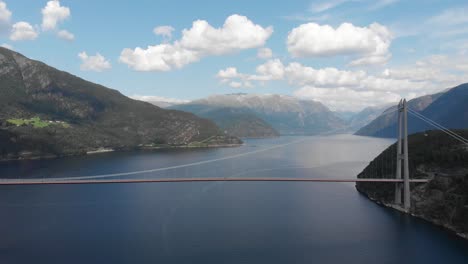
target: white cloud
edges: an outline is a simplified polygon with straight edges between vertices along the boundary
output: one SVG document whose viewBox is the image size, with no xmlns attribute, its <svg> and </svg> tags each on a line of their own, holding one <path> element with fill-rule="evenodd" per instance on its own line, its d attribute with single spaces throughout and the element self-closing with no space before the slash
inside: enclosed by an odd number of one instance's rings
<svg viewBox="0 0 468 264">
<path fill-rule="evenodd" d="M 257 53 L 257 57 L 261 59 L 268 59 L 272 57 L 273 57 L 273 53 L 271 49 L 269 48 L 259 48 Z"/>
<path fill-rule="evenodd" d="M 255 24 L 246 17 L 238 15 L 231 15 L 225 21 L 224 25 L 220 28 L 213 28 L 207 21 L 201 20 L 194 21 L 191 28 L 182 30 L 182 38 L 170 44 L 166 43 L 153 46 L 149 46 L 145 49 L 138 47 L 134 49 L 125 48 L 121 53 L 120 61 L 137 71 L 168 71 L 177 68 L 181 68 L 186 65 L 198 61 L 205 56 L 228 54 L 242 50 L 261 47 L 271 35 L 273 31 L 272 27 L 265 28 Z"/>
<path fill-rule="evenodd" d="M 382 64 L 387 62 L 391 56 L 389 49 L 393 37 L 390 31 L 384 26 L 374 23 L 367 27 L 358 27 L 348 23 L 344 23 L 335 29 L 328 25 L 321 25 L 314 23 L 307 23 L 293 29 L 289 34 L 287 40 L 288 50 L 293 57 L 320 57 L 342 55 L 351 55 L 358 58 L 349 63 L 354 66 L 372 64 Z"/>
<path fill-rule="evenodd" d="M 257 75 L 250 76 L 248 79 L 251 80 L 270 81 L 268 80 L 280 80 L 284 78 L 285 71 L 285 67 L 279 59 L 272 59 L 274 60 L 270 60 L 265 63 L 258 66 L 257 65 L 256 71 Z"/>
<path fill-rule="evenodd" d="M 111 65 L 109 61 L 104 57 L 101 54 L 97 53 L 93 56 L 88 56 L 87 52 L 82 52 L 78 54 L 78 57 L 82 60 L 82 64 L 80 65 L 80 69 L 84 71 L 90 71 L 101 72 L 103 71 L 111 68 Z"/>
<path fill-rule="evenodd" d="M 158 26 L 153 29 L 153 32 L 154 34 L 162 36 L 166 41 L 170 40 L 172 37 L 172 33 L 174 30 L 175 29 L 171 26 Z"/>
<path fill-rule="evenodd" d="M 45 31 L 51 30 L 55 30 L 57 28 L 57 24 L 62 21 L 66 20 L 70 15 L 70 9 L 67 7 L 61 6 L 59 0 L 51 0 L 53 1 L 48 1 L 46 5 L 41 11 L 43 17 L 42 20 L 42 29 Z"/>
<path fill-rule="evenodd" d="M 400 95 L 395 93 L 382 91 L 356 91 L 350 88 L 343 87 L 333 88 L 321 88 L 306 86 L 295 91 L 293 95 L 301 99 L 306 99 L 313 100 L 325 103 L 330 108 L 333 110 L 344 111 L 357 111 L 361 110 L 365 107 L 372 106 L 378 106 L 396 102 L 401 98 Z"/>
<path fill-rule="evenodd" d="M 357 91 L 386 91 L 402 93 L 407 93 L 413 91 L 419 91 L 424 88 L 426 83 L 417 82 L 412 80 L 402 79 L 385 78 L 371 75 L 364 71 L 346 71 L 333 68 L 328 68 L 316 69 L 293 62 L 288 65 L 285 69 L 285 76 L 290 84 L 299 87 L 304 86 L 324 88 L 348 88 Z"/>
<path fill-rule="evenodd" d="M 75 38 L 74 34 L 71 33 L 66 30 L 61 30 L 57 32 L 57 36 L 62 39 L 69 41 L 73 41 Z"/>
<path fill-rule="evenodd" d="M 244 85 L 240 82 L 232 81 L 229 83 L 229 87 L 230 86 L 233 88 L 240 88 Z"/>
<path fill-rule="evenodd" d="M 165 102 L 175 104 L 179 104 L 191 102 L 189 100 L 185 100 L 181 99 L 164 97 L 160 96 L 156 96 L 140 95 L 132 95 L 134 96 L 130 96 L 130 98 L 137 100 L 149 102 Z"/>
<path fill-rule="evenodd" d="M 235 15 L 230 15 L 225 21 L 223 27 L 219 28 L 214 28 L 206 22 L 208 21 L 200 20 L 193 22 L 192 28 L 188 30 L 186 29 L 182 31 L 183 36 L 180 42 L 183 47 L 188 49 L 207 54 L 214 55 L 219 55 L 226 54 L 245 49 L 257 48 L 263 46 L 268 38 L 270 37 L 273 31 L 272 27 L 263 28 L 262 26 L 255 24 L 245 16 Z"/>
<path fill-rule="evenodd" d="M 220 70 L 217 75 L 218 78 L 224 79 L 228 79 L 241 77 L 239 73 L 237 72 L 237 68 L 233 67 L 229 67 L 224 70 Z"/>
<path fill-rule="evenodd" d="M 0 25 L 6 25 L 10 23 L 11 16 L 12 14 L 10 10 L 8 9 L 6 4 L 4 1 L 0 1 Z"/>
<path fill-rule="evenodd" d="M 34 28 L 33 26 L 26 22 L 22 21 L 14 24 L 12 27 L 9 39 L 13 41 L 28 40 L 33 40 L 37 38 L 39 34 L 38 33 Z"/>
<path fill-rule="evenodd" d="M 245 87 L 249 88 L 253 87 L 252 81 L 258 81 L 263 82 L 267 81 L 280 80 L 284 79 L 285 67 L 279 59 L 272 59 L 256 67 L 256 74 L 248 75 L 250 74 L 243 74 L 239 73 L 235 67 L 229 67 L 223 70 L 220 70 L 216 76 L 222 82 L 220 83 L 225 83 L 232 87 L 236 88 Z"/>
<path fill-rule="evenodd" d="M 410 65 L 387 69 L 380 74 L 374 75 L 362 70 L 354 71 L 342 70 L 330 67 L 317 69 L 294 62 L 285 65 L 278 59 L 270 60 L 258 66 L 254 74 L 240 73 L 234 66 L 218 72 L 217 76 L 222 83 L 235 88 L 248 87 L 254 87 L 256 83 L 263 84 L 271 80 L 288 81 L 289 85 L 296 88 L 295 95 L 302 98 L 321 101 L 332 109 L 356 111 L 368 106 L 373 106 L 396 101 L 401 97 L 412 98 L 441 91 L 446 88 L 455 86 L 468 80 L 468 54 L 459 54 L 455 56 L 437 55 L 430 56 L 419 61 L 414 65 Z"/>
<path fill-rule="evenodd" d="M 6 48 L 12 50 L 14 50 L 13 46 L 9 44 L 5 43 L 4 43 L 0 45 L 1 47 Z"/>
<path fill-rule="evenodd" d="M 432 55 L 416 62 L 415 64 L 396 68 L 389 68 L 384 70 L 381 74 L 382 78 L 387 78 L 403 80 L 403 79 L 422 82 L 428 82 L 441 87 L 450 87 L 465 82 L 468 78 L 468 54 L 458 54 L 453 56 L 443 55 Z"/>
<path fill-rule="evenodd" d="M 367 74 L 363 71 L 347 71 L 339 70 L 335 68 L 330 68 L 316 69 L 309 67 L 304 66 L 299 63 L 294 62 L 290 63 L 286 69 L 287 75 L 290 82 L 300 86 L 305 85 L 311 85 L 323 87 L 334 87 L 341 86 L 345 87 L 358 86 L 361 81 L 366 78 Z"/>
<path fill-rule="evenodd" d="M 133 50 L 127 48 L 122 51 L 120 56 L 119 61 L 126 64 L 133 69 L 137 71 L 168 71 L 174 68 L 181 68 L 186 65 L 200 60 L 201 56 L 199 53 L 184 48 L 178 43 L 173 44 L 161 44 L 154 46 L 149 46 L 145 49 L 138 47 Z"/>
</svg>

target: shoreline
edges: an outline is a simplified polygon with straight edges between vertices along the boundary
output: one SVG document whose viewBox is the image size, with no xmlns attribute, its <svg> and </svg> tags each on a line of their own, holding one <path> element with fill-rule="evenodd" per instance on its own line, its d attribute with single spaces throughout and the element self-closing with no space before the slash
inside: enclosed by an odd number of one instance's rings
<svg viewBox="0 0 468 264">
<path fill-rule="evenodd" d="M 357 191 L 362 195 L 369 199 L 369 200 L 382 207 L 395 210 L 400 213 L 403 214 L 423 220 L 432 225 L 436 227 L 440 228 L 446 232 L 468 241 L 468 234 L 460 233 L 455 230 L 452 226 L 446 225 L 437 221 L 434 221 L 421 215 L 415 214 L 410 212 L 406 212 L 403 208 L 390 204 L 381 201 L 369 196 L 368 194 L 356 188 Z"/>
<path fill-rule="evenodd" d="M 68 157 L 72 157 L 89 156 L 107 153 L 119 152 L 140 151 L 152 151 L 172 149 L 185 149 L 222 148 L 228 148 L 239 147 L 244 145 L 244 143 L 240 144 L 209 144 L 201 146 L 191 145 L 169 146 L 171 145 L 163 146 L 141 146 L 116 149 L 110 148 L 103 148 L 90 150 L 68 154 L 64 154 L 58 155 L 50 154 L 27 156 L 22 157 L 7 159 L 0 159 L 0 164 L 2 163 L 19 161 L 38 160 L 44 160 L 59 159 Z"/>
</svg>

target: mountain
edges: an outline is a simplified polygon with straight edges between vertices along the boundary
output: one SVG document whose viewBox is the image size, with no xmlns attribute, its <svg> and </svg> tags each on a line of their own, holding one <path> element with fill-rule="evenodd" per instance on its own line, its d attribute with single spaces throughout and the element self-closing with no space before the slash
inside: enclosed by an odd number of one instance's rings
<svg viewBox="0 0 468 264">
<path fill-rule="evenodd" d="M 347 122 L 351 120 L 357 113 L 358 112 L 346 111 L 334 111 L 334 114 L 343 120 Z"/>
<path fill-rule="evenodd" d="M 389 106 L 390 105 L 382 105 L 384 106 L 371 107 L 367 107 L 352 116 L 347 120 L 348 124 L 348 130 L 354 133 L 371 122 L 383 113 Z"/>
<path fill-rule="evenodd" d="M 190 112 L 195 104 L 198 110 L 203 107 L 207 109 L 216 108 L 221 108 L 242 109 L 242 111 L 253 114 L 270 125 L 282 135 L 310 135 L 331 132 L 341 130 L 345 128 L 345 122 L 338 117 L 325 106 L 319 102 L 308 100 L 300 100 L 294 97 L 283 95 L 266 95 L 244 94 L 230 94 L 226 95 L 214 95 L 206 98 L 193 101 L 187 104 L 178 105 L 172 108 Z"/>
<path fill-rule="evenodd" d="M 130 98 L 150 103 L 161 108 L 168 108 L 172 106 L 189 102 L 188 100 L 184 100 L 178 99 L 168 98 L 157 96 L 148 96 L 132 95 L 134 96 L 130 96 Z"/>
<path fill-rule="evenodd" d="M 365 126 L 359 129 L 355 134 L 365 136 L 384 137 L 393 138 L 397 137 L 397 129 L 396 125 L 397 121 L 397 104 L 385 110 L 381 115 L 376 118 L 371 122 Z M 408 101 L 408 107 L 417 112 L 421 113 L 442 95 L 444 93 L 436 93 L 438 94 L 427 95 L 413 99 Z M 408 132 L 413 133 L 420 130 L 416 129 L 416 124 L 421 127 L 419 120 L 415 120 L 408 114 Z"/>
<path fill-rule="evenodd" d="M 458 129 L 468 128 L 468 83 L 465 83 L 449 90 L 441 95 L 441 96 L 421 112 L 423 115 L 440 124 L 447 128 Z M 418 122 L 412 131 L 422 131 L 427 129 L 428 125 L 422 122 Z"/>
<path fill-rule="evenodd" d="M 225 136 L 213 122 L 185 112 L 162 109 L 151 104 L 131 99 L 114 90 L 87 81 L 49 66 L 41 62 L 29 59 L 20 54 L 4 48 L 0 48 L 0 159 L 9 159 L 83 154 L 87 152 L 103 148 L 122 149 L 129 149 L 143 147 L 174 146 L 203 146 L 217 144 L 238 144 L 241 140 Z"/>
<path fill-rule="evenodd" d="M 441 131 L 431 130 L 424 133 L 411 134 L 408 139 L 409 166 L 410 178 L 423 178 L 430 179 L 428 183 L 411 184 L 411 214 L 424 219 L 435 224 L 440 225 L 468 239 L 468 147 Z M 376 172 L 383 178 L 395 178 L 396 165 L 396 144 L 393 144 L 378 156 L 359 174 L 357 178 L 375 178 Z M 356 189 L 373 200 L 383 204 L 393 204 L 395 184 L 381 183 L 360 182 L 356 184 Z M 468 130 L 454 130 L 454 132 L 468 139 Z"/>
<path fill-rule="evenodd" d="M 223 130 L 228 134 L 239 137 L 254 138 L 274 137 L 279 136 L 278 132 L 273 129 L 269 124 L 255 115 L 250 109 L 218 106 L 211 106 L 202 104 L 191 103 L 187 104 L 174 106 L 171 108 L 193 113 L 201 117 L 206 118 L 214 122 Z"/>
</svg>

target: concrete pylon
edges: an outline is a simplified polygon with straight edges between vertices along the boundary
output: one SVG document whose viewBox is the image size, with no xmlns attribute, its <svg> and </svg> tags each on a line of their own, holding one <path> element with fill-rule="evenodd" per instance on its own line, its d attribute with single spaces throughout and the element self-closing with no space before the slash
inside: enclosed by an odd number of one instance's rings
<svg viewBox="0 0 468 264">
<path fill-rule="evenodd" d="M 401 171 L 402 165 L 401 167 L 402 155 L 402 110 L 403 112 L 402 105 L 402 101 L 401 99 L 398 105 L 398 114 L 397 125 L 398 133 L 397 131 L 398 139 L 397 143 L 396 164 L 396 173 L 395 178 L 397 179 L 401 179 Z M 402 186 L 401 183 L 395 183 L 395 198 L 394 200 L 396 205 L 401 205 Z"/>
<path fill-rule="evenodd" d="M 408 148 L 408 144 L 407 107 L 407 102 L 405 98 L 399 102 L 398 107 L 398 119 L 397 124 L 398 128 L 397 155 L 396 172 L 395 179 L 402 179 L 402 160 L 403 162 L 403 187 L 401 183 L 395 183 L 395 205 L 402 205 L 401 197 L 402 199 L 402 186 L 403 188 L 403 206 L 405 211 L 409 212 L 411 205 L 411 198 L 409 176 L 409 167 Z"/>
<path fill-rule="evenodd" d="M 404 184 L 404 209 L 408 212 L 409 212 L 411 205 L 410 189 L 409 174 L 409 170 L 408 149 L 408 131 L 407 120 L 408 122 L 407 113 L 407 103 L 405 98 L 403 101 L 403 126 L 404 146 L 403 144 L 404 150 L 403 160 Z"/>
</svg>

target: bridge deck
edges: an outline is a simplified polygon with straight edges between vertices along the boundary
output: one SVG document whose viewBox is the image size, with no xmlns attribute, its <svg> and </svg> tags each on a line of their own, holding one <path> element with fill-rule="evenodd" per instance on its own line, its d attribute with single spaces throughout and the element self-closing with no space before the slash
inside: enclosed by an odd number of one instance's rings
<svg viewBox="0 0 468 264">
<path fill-rule="evenodd" d="M 328 183 L 361 182 L 379 182 L 394 183 L 403 182 L 403 179 L 390 179 L 374 178 L 344 179 L 310 178 L 288 178 L 270 177 L 234 178 L 218 178 L 213 177 L 211 178 L 170 178 L 148 179 L 107 179 L 91 180 L 87 179 L 83 180 L 70 178 L 65 180 L 60 179 L 4 179 L 0 179 L 0 185 L 36 185 L 59 184 L 99 184 L 122 183 L 166 183 L 189 182 L 319 182 Z M 410 182 L 415 183 L 423 183 L 428 181 L 428 179 L 410 179 Z"/>
</svg>

